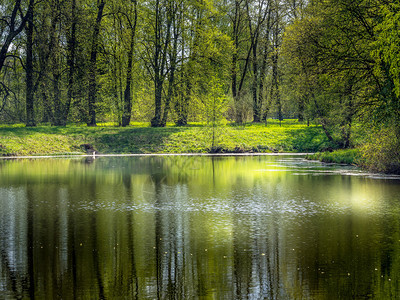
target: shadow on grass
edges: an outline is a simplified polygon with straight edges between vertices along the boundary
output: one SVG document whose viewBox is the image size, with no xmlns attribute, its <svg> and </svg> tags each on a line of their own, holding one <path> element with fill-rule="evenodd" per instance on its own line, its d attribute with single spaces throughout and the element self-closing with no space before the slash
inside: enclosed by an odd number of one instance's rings
<svg viewBox="0 0 400 300">
<path fill-rule="evenodd" d="M 84 144 L 89 144 L 95 149 L 101 153 L 152 153 L 162 151 L 164 141 L 171 135 L 183 131 L 190 130 L 190 127 L 181 127 L 169 126 L 162 128 L 140 127 L 128 126 L 130 127 L 100 126 L 95 127 L 79 126 L 68 126 L 64 127 L 50 126 L 25 127 L 23 126 L 6 126 L 0 126 L 0 137 L 9 138 L 15 137 L 20 139 L 29 138 L 33 138 L 44 144 L 50 143 L 46 136 L 63 136 L 67 138 L 64 142 L 73 144 L 77 147 Z"/>
<path fill-rule="evenodd" d="M 169 136 L 186 130 L 185 127 L 175 127 L 153 128 L 146 127 L 136 128 L 126 127 L 128 128 L 114 128 L 113 132 L 101 132 L 103 133 L 96 132 L 94 138 L 94 144 L 101 153 L 139 153 L 137 154 L 146 153 L 162 152 L 164 142 Z"/>
<path fill-rule="evenodd" d="M 296 129 L 288 130 L 287 135 L 289 136 L 283 142 L 288 145 L 292 145 L 294 151 L 303 152 L 315 152 L 324 150 L 332 147 L 328 139 L 324 133 L 321 127 L 317 126 L 312 126 L 308 127 L 300 128 Z"/>
</svg>

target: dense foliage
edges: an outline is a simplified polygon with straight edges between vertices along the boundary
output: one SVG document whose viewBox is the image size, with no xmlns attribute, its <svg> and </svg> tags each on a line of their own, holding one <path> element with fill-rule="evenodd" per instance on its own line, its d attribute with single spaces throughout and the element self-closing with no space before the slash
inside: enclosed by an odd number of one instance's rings
<svg viewBox="0 0 400 300">
<path fill-rule="evenodd" d="M 215 143 L 216 128 L 226 120 L 238 123 L 263 122 L 272 117 L 280 120 L 295 116 L 300 121 L 315 122 L 321 126 L 329 142 L 328 149 L 361 147 L 366 167 L 380 166 L 377 170 L 399 172 L 397 152 L 390 151 L 400 147 L 400 113 L 399 42 L 400 4 L 384 0 L 230 0 L 226 1 L 192 0 L 42 0 L 4 0 L 0 6 L 0 123 L 24 123 L 28 126 L 35 126 L 40 123 L 65 126 L 68 122 L 84 123 L 93 127 L 99 122 L 115 122 L 121 126 L 127 126 L 133 121 L 151 122 L 152 127 L 164 127 L 168 121 L 180 126 L 191 121 L 202 121 L 209 124 Z M 355 125 L 363 123 L 365 128 L 362 140 L 355 137 Z M 381 157 L 385 153 L 395 155 L 394 159 Z"/>
<path fill-rule="evenodd" d="M 113 121 L 123 126 L 129 125 L 130 121 L 150 121 L 153 127 L 164 126 L 168 120 L 184 126 L 190 120 L 210 120 L 210 112 L 207 102 L 215 88 L 210 86 L 210 77 L 223 90 L 227 101 L 221 112 L 235 121 L 244 122 L 254 114 L 254 119 L 259 122 L 275 102 L 271 99 L 266 100 L 268 94 L 278 99 L 278 56 L 284 25 L 298 6 L 298 1 L 254 0 L 207 1 L 191 0 L 100 0 L 96 1 L 78 0 L 29 0 L 7 1 L 0 5 L 0 36 L 1 52 L 0 61 L 1 95 L 0 118 L 2 122 L 22 122 L 29 126 L 48 122 L 53 125 L 64 125 L 68 122 L 83 122 L 94 127 L 98 122 Z"/>
<path fill-rule="evenodd" d="M 398 89 L 398 46 L 400 41 L 397 29 L 399 25 L 398 5 L 385 0 L 329 0 L 311 2 L 304 11 L 302 18 L 297 19 L 286 31 L 284 50 L 290 76 L 289 81 L 302 105 L 306 107 L 306 112 L 318 120 L 333 143 L 342 148 L 354 146 L 352 135 L 354 122 L 363 122 L 368 129 L 364 134 L 365 138 L 362 149 L 363 163 L 366 167 L 380 171 L 400 172 L 395 152 L 389 150 L 399 148 L 400 126 L 400 105 Z M 385 153 L 392 153 L 389 158 Z"/>
</svg>

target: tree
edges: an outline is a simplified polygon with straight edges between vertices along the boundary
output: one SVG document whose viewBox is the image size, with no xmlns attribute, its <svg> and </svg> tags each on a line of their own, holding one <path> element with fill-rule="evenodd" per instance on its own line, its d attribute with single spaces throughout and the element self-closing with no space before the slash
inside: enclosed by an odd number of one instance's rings
<svg viewBox="0 0 400 300">
<path fill-rule="evenodd" d="M 133 7 L 133 20 L 131 20 L 130 16 L 126 16 L 130 31 L 130 42 L 128 54 L 128 60 L 126 80 L 126 87 L 124 93 L 124 99 L 122 121 L 120 125 L 125 126 L 129 125 L 131 119 L 132 107 L 132 99 L 131 92 L 132 76 L 133 60 L 133 56 L 135 44 L 135 40 L 137 21 L 138 16 L 137 5 L 137 0 L 131 0 Z"/>
<path fill-rule="evenodd" d="M 346 147 L 350 146 L 351 124 L 357 112 L 361 114 L 366 109 L 371 112 L 376 109 L 371 107 L 375 101 L 377 95 L 381 94 L 382 78 L 376 77 L 373 71 L 375 63 L 371 56 L 375 38 L 374 29 L 378 23 L 376 2 L 360 0 L 356 1 L 340 0 L 342 1 L 317 1 L 310 3 L 304 16 L 289 26 L 286 32 L 284 45 L 286 60 L 292 66 L 292 70 L 299 77 L 298 84 L 298 89 L 302 91 L 300 98 L 307 99 L 313 107 L 314 117 L 322 126 L 331 142 L 338 147 Z M 300 86 L 304 82 L 301 77 L 311 78 L 305 88 Z"/>
<path fill-rule="evenodd" d="M 211 133 L 211 143 L 210 152 L 219 152 L 218 144 L 218 140 L 221 133 L 219 129 L 222 124 L 226 121 L 224 114 L 226 107 L 226 96 L 224 92 L 224 88 L 223 84 L 219 79 L 215 77 L 211 77 L 208 84 L 206 89 L 207 91 L 203 98 L 203 101 L 205 112 L 206 121 Z"/>
<path fill-rule="evenodd" d="M 0 36 L 1 45 L 0 54 L 0 73 L 4 66 L 5 62 L 7 58 L 15 58 L 15 55 L 9 53 L 9 49 L 12 44 L 14 40 L 23 30 L 28 20 L 32 15 L 32 11 L 34 7 L 34 0 L 30 0 L 28 4 L 28 8 L 25 10 L 20 0 L 10 1 L 5 2 L 2 8 L 4 12 L 9 14 L 1 16 L 0 21 L 0 29 L 1 27 Z"/>
<path fill-rule="evenodd" d="M 29 2 L 29 7 L 26 15 L 27 19 L 26 34 L 26 126 L 31 127 L 36 126 L 34 111 L 34 98 L 33 75 L 33 29 L 34 31 L 33 24 L 33 18 L 34 2 L 33 0 Z"/>
<path fill-rule="evenodd" d="M 391 125 L 395 126 L 397 133 L 397 138 L 400 139 L 400 55 L 400 35 L 398 30 L 400 23 L 400 4 L 396 3 L 390 3 L 384 2 L 380 7 L 380 13 L 379 15 L 382 21 L 377 25 L 375 30 L 376 36 L 375 48 L 372 53 L 373 56 L 376 61 L 375 68 L 375 74 L 381 78 L 384 78 L 385 82 L 381 84 L 382 94 L 384 98 L 391 101 L 384 101 L 385 107 L 381 107 L 380 113 L 393 121 Z"/>
<path fill-rule="evenodd" d="M 91 43 L 90 59 L 89 63 L 88 80 L 89 87 L 88 88 L 88 107 L 89 119 L 87 125 L 90 126 L 96 126 L 96 109 L 97 87 L 96 77 L 97 71 L 97 61 L 100 27 L 103 16 L 103 12 L 105 5 L 105 0 L 99 0 L 98 5 L 97 16 L 94 24 Z"/>
</svg>

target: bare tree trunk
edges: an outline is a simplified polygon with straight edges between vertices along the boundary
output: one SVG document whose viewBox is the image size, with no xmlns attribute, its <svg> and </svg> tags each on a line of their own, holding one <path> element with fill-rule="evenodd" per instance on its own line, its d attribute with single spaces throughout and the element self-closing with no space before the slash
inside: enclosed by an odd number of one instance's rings
<svg viewBox="0 0 400 300">
<path fill-rule="evenodd" d="M 28 10 L 27 15 L 27 24 L 26 33 L 27 37 L 26 42 L 27 43 L 26 48 L 26 126 L 31 127 L 36 126 L 34 112 L 34 97 L 33 74 L 33 13 L 34 5 L 33 1 L 30 1 Z"/>
<path fill-rule="evenodd" d="M 264 82 L 266 75 L 268 61 L 268 57 L 270 53 L 269 40 L 270 36 L 271 24 L 271 19 L 272 9 L 270 1 L 268 7 L 268 12 L 266 28 L 266 32 L 264 38 L 264 45 L 263 54 L 260 72 L 258 86 L 258 99 L 257 106 L 258 122 L 261 122 L 263 120 L 263 116 L 264 96 Z"/>
<path fill-rule="evenodd" d="M 164 126 L 161 121 L 162 121 L 162 96 L 163 86 L 165 78 L 165 71 L 167 60 L 167 50 L 170 43 L 171 28 L 172 22 L 172 17 L 173 13 L 170 6 L 171 2 L 167 8 L 165 32 L 164 34 L 163 29 L 162 5 L 159 0 L 157 0 L 156 3 L 155 38 L 154 61 L 153 65 L 154 73 L 155 97 L 155 113 L 153 118 L 151 121 L 151 127 L 160 127 Z"/>
<path fill-rule="evenodd" d="M 177 64 L 178 48 L 178 40 L 180 37 L 180 24 L 182 20 L 182 17 L 180 13 L 178 13 L 177 7 L 175 4 L 170 13 L 172 18 L 173 30 L 173 42 L 171 52 L 169 53 L 170 69 L 168 80 L 168 90 L 166 98 L 163 116 L 161 122 L 161 126 L 166 126 L 168 115 L 170 108 L 170 104 L 174 93 L 175 75 L 176 68 Z"/>
<path fill-rule="evenodd" d="M 155 114 L 152 120 L 151 121 L 151 126 L 154 127 L 160 127 L 161 125 L 161 121 L 160 123 L 161 118 L 162 102 L 162 93 L 163 81 L 160 77 L 160 76 L 156 74 L 154 82 L 155 86 Z"/>
<path fill-rule="evenodd" d="M 61 101 L 61 91 L 60 87 L 61 81 L 60 54 L 59 39 L 57 31 L 57 24 L 59 21 L 61 11 L 60 13 L 59 0 L 54 0 L 52 10 L 53 16 L 51 21 L 50 44 L 51 42 L 50 48 L 52 59 L 53 93 L 54 113 L 54 117 L 52 120 L 52 125 L 57 126 L 65 126 L 65 123 L 63 119 L 64 113 L 64 109 L 63 105 Z"/>
<path fill-rule="evenodd" d="M 68 46 L 67 66 L 68 64 L 68 82 L 67 101 L 66 99 L 64 114 L 63 119 L 67 122 L 73 96 L 74 86 L 75 63 L 76 49 L 76 27 L 77 23 L 76 14 L 76 0 L 72 0 L 71 9 L 71 24 L 70 35 L 67 41 Z"/>
<path fill-rule="evenodd" d="M 154 116 L 151 121 L 151 127 L 159 127 L 160 125 L 162 104 L 162 93 L 163 79 L 162 72 L 163 65 L 161 59 L 162 54 L 161 51 L 162 48 L 161 43 L 161 38 L 162 26 L 161 22 L 160 1 L 156 0 L 156 7 L 155 32 L 154 67 L 154 77 L 155 99 L 155 109 Z"/>
<path fill-rule="evenodd" d="M 257 91 L 259 78 L 257 56 L 258 38 L 256 38 L 253 47 L 253 81 L 252 86 L 253 106 L 253 122 L 258 124 L 261 120 L 260 112 L 261 108 L 258 102 L 258 100 L 259 100 Z"/>
<path fill-rule="evenodd" d="M 161 126 L 163 127 L 166 126 L 167 121 L 168 117 L 168 114 L 170 107 L 171 100 L 173 96 L 174 90 L 174 80 L 175 67 L 170 71 L 169 80 L 168 85 L 169 83 L 167 95 L 166 97 L 164 110 L 161 122 Z"/>
<path fill-rule="evenodd" d="M 98 40 L 99 35 L 101 22 L 103 15 L 103 11 L 105 4 L 104 0 L 100 0 L 98 8 L 98 12 L 96 20 L 93 31 L 92 42 L 92 46 L 90 55 L 89 70 L 88 105 L 89 120 L 87 124 L 89 126 L 96 126 L 96 109 L 97 87 L 96 79 L 97 67 Z"/>
<path fill-rule="evenodd" d="M 180 89 L 178 90 L 177 101 L 175 105 L 175 110 L 177 115 L 176 126 L 183 126 L 187 125 L 188 119 L 188 108 L 190 99 L 191 89 L 191 77 L 192 69 L 191 71 L 192 52 L 189 53 L 188 63 L 185 70 L 181 70 L 179 79 L 180 85 Z M 181 58 L 185 58 L 185 40 L 183 34 L 181 45 Z"/>
<path fill-rule="evenodd" d="M 127 70 L 126 87 L 124 93 L 124 100 L 122 120 L 121 125 L 124 127 L 130 124 L 132 109 L 132 100 L 131 91 L 132 77 L 133 55 L 134 48 L 135 42 L 135 38 L 137 19 L 137 1 L 133 0 L 134 8 L 134 22 L 131 26 L 131 34 L 130 49 L 128 55 L 128 63 Z"/>
</svg>

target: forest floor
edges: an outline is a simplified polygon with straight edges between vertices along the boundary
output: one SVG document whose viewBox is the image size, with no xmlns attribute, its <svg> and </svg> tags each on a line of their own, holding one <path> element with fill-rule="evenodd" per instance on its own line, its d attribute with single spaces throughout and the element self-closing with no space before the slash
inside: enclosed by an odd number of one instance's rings
<svg viewBox="0 0 400 300">
<path fill-rule="evenodd" d="M 329 149 L 329 143 L 320 126 L 303 124 L 293 120 L 285 120 L 281 122 L 269 119 L 267 124 L 247 124 L 240 126 L 229 124 L 214 128 L 198 123 L 192 123 L 183 127 L 179 127 L 169 124 L 163 128 L 152 128 L 146 123 L 136 123 L 124 128 L 109 124 L 100 124 L 96 127 L 88 127 L 84 125 L 68 125 L 64 127 L 55 127 L 46 125 L 28 128 L 23 125 L 0 125 L 0 156 L 70 155 L 77 154 L 85 154 L 93 150 L 100 154 L 133 154 L 156 153 L 233 153 L 250 152 L 257 153 L 280 152 L 315 152 Z"/>
</svg>

